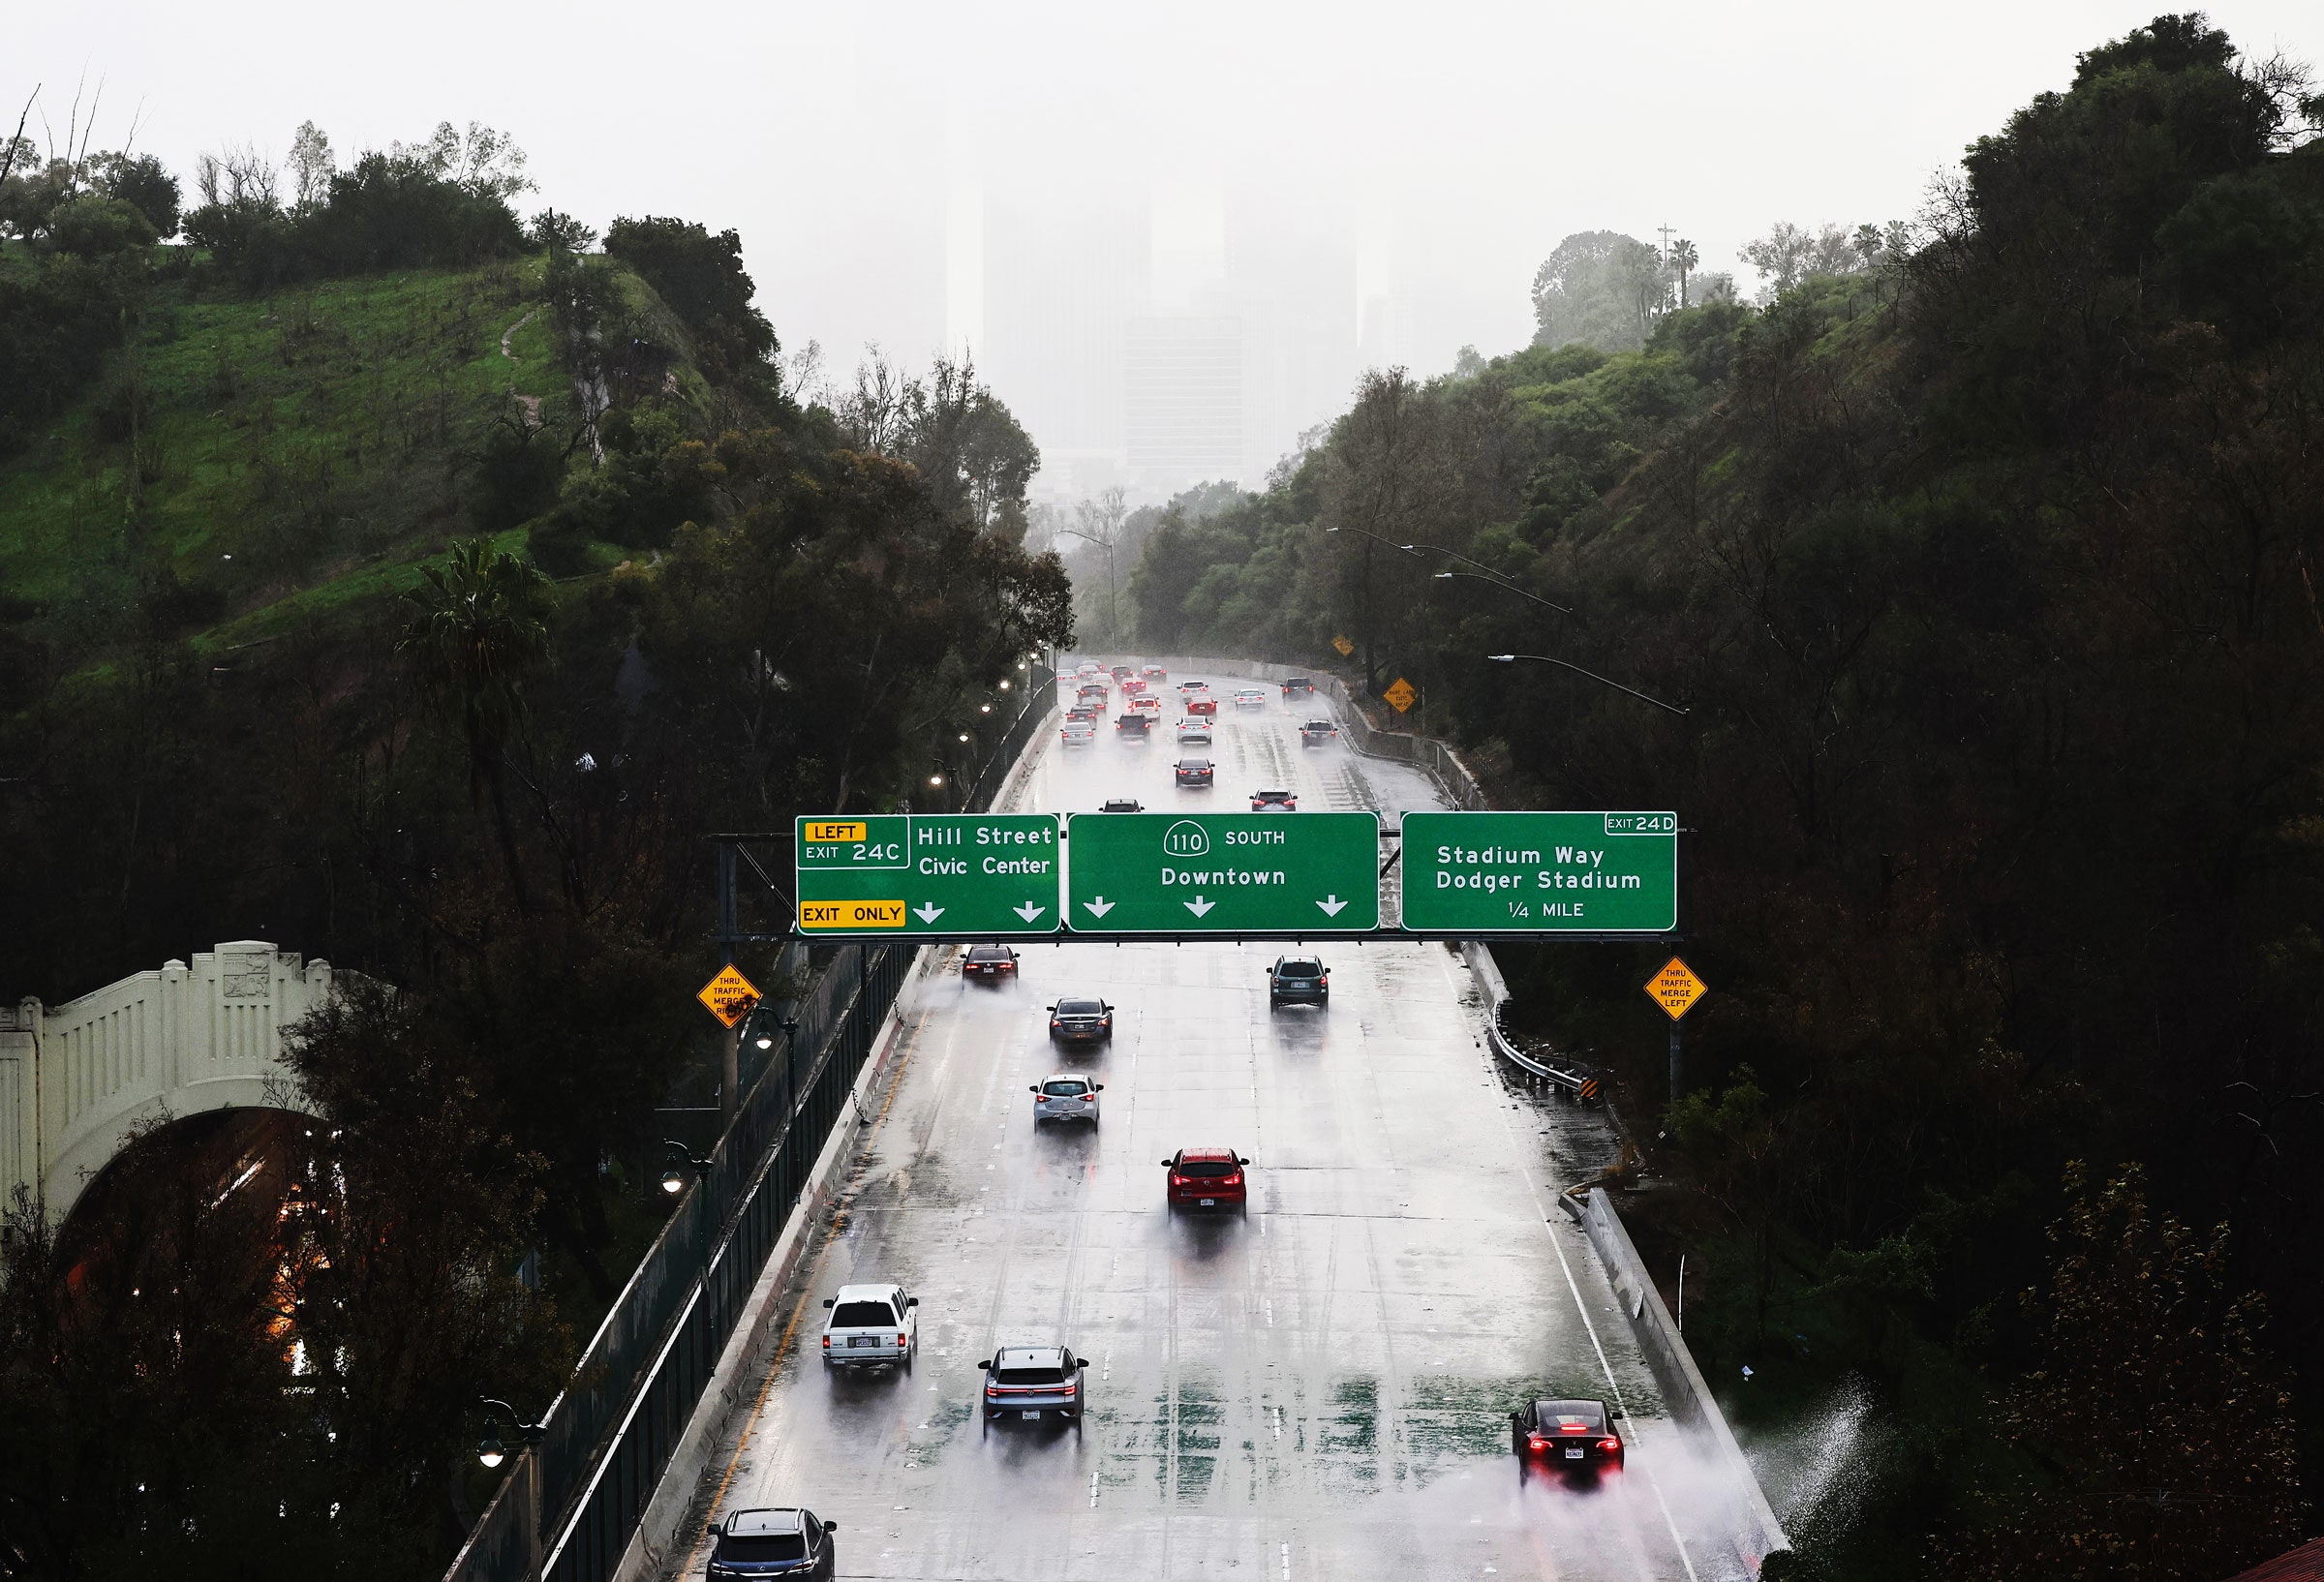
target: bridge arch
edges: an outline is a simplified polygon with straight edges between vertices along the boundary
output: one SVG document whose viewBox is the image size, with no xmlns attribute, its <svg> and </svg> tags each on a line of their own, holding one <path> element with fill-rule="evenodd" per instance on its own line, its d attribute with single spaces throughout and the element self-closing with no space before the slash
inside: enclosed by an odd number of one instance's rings
<svg viewBox="0 0 2324 1582">
<path fill-rule="evenodd" d="M 294 1109 L 297 1098 L 290 1072 L 281 1063 L 283 1031 L 321 1004 L 331 991 L 332 968 L 259 940 L 240 940 L 118 981 L 53 1009 L 31 997 L 0 1013 L 0 1181 L 27 1186 L 60 1221 L 137 1127 L 164 1114 L 180 1118 L 222 1109 Z"/>
</svg>

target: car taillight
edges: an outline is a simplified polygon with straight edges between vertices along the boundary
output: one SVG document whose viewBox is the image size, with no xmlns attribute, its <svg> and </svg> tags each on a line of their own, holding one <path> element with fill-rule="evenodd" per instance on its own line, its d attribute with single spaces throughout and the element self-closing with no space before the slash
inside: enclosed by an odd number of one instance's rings
<svg viewBox="0 0 2324 1582">
<path fill-rule="evenodd" d="M 827 1351 L 831 1348 L 831 1336 L 825 1335 L 822 1339 L 822 1348 Z"/>
<path fill-rule="evenodd" d="M 985 1392 L 989 1397 L 997 1396 L 1000 1392 L 996 1385 L 988 1384 Z"/>
<path fill-rule="evenodd" d="M 1621 1451 L 1622 1444 L 1618 1438 L 1609 1437 L 1599 1440 L 1598 1447 L 1602 1450 L 1611 1452 Z"/>
<path fill-rule="evenodd" d="M 1053 1018 L 1051 1025 L 1053 1029 L 1057 1029 L 1062 1027 L 1061 1020 Z"/>
<path fill-rule="evenodd" d="M 1081 1096 L 1084 1102 L 1095 1102 L 1095 1093 L 1086 1093 Z"/>
<path fill-rule="evenodd" d="M 1548 1442 L 1545 1437 L 1537 1433 L 1530 1436 L 1530 1447 L 1539 1450 L 1546 1447 Z"/>
<path fill-rule="evenodd" d="M 1170 1179 L 1170 1184 L 1174 1187 L 1185 1186 L 1187 1178 L 1174 1173 Z"/>
<path fill-rule="evenodd" d="M 904 1333 L 900 1333 L 897 1337 L 897 1344 L 899 1348 L 903 1348 L 908 1346 L 908 1335 Z"/>
<path fill-rule="evenodd" d="M 1067 1383 L 1062 1386 L 1061 1393 L 1068 1395 L 1072 1395 L 1076 1393 L 1078 1385 L 1072 1383 Z"/>
<path fill-rule="evenodd" d="M 1242 1177 L 1239 1171 L 1222 1178 L 1221 1185 L 1238 1185 L 1242 1183 Z"/>
</svg>

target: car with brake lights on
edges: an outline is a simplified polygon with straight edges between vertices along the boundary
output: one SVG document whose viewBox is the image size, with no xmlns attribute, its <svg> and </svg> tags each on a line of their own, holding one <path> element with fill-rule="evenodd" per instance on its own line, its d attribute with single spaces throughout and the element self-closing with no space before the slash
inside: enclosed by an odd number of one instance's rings
<svg viewBox="0 0 2324 1582">
<path fill-rule="evenodd" d="M 1029 1084 L 1034 1098 L 1033 1117 L 1036 1127 L 1048 1120 L 1087 1120 L 1094 1129 L 1100 1121 L 1100 1101 L 1098 1097 L 1105 1085 L 1083 1077 L 1058 1072 L 1039 1083 Z"/>
<path fill-rule="evenodd" d="M 1525 1463 L 1542 1462 L 1554 1469 L 1591 1471 L 1621 1467 L 1625 1453 L 1624 1442 L 1615 1424 L 1625 1414 L 1601 1400 L 1542 1398 L 1530 1401 L 1510 1415 L 1513 1450 Z"/>
<path fill-rule="evenodd" d="M 1063 746 L 1085 746 L 1093 745 L 1096 738 L 1094 722 L 1086 717 L 1068 717 L 1060 728 L 1060 742 Z"/>
<path fill-rule="evenodd" d="M 1150 693 L 1142 693 L 1130 700 L 1128 707 L 1133 712 L 1144 714 L 1150 719 L 1158 720 L 1161 714 L 1160 698 Z"/>
<path fill-rule="evenodd" d="M 1251 1161 L 1225 1147 L 1185 1147 L 1161 1163 L 1169 1172 L 1165 1203 L 1172 1211 L 1181 1207 L 1214 1208 L 1246 1206 L 1247 1199 L 1245 1169 Z"/>
<path fill-rule="evenodd" d="M 1198 716 L 1190 715 L 1181 720 L 1177 726 L 1177 739 L 1182 745 L 1209 745 L 1212 740 L 1212 726 L 1208 720 Z"/>
<path fill-rule="evenodd" d="M 1255 687 L 1238 688 L 1233 697 L 1238 711 L 1244 711 L 1265 708 L 1269 700 L 1268 694 L 1264 689 Z"/>
<path fill-rule="evenodd" d="M 1304 721 L 1300 727 L 1300 737 L 1303 746 L 1325 745 L 1336 739 L 1338 733 L 1334 724 L 1329 719 L 1316 718 Z"/>
<path fill-rule="evenodd" d="M 1019 957 L 1017 952 L 1002 944 L 971 946 L 963 961 L 962 972 L 964 979 L 974 978 L 992 980 L 1015 976 L 1018 971 Z"/>
<path fill-rule="evenodd" d="M 1066 1346 L 1006 1346 L 977 1365 L 984 1371 L 983 1406 L 985 1422 L 1010 1416 L 1033 1420 L 1049 1415 L 1079 1425 L 1086 1398 L 1086 1359 L 1077 1358 Z"/>
<path fill-rule="evenodd" d="M 1263 789 L 1254 791 L 1250 796 L 1251 811 L 1297 811 L 1297 795 L 1288 789 Z"/>
<path fill-rule="evenodd" d="M 1098 810 L 1104 813 L 1134 813 L 1144 811 L 1143 805 L 1134 799 L 1117 797 L 1108 799 L 1101 804 Z"/>
<path fill-rule="evenodd" d="M 1303 956 L 1279 957 L 1269 970 L 1269 1009 L 1288 1003 L 1329 1004 L 1329 969 L 1318 958 Z"/>
<path fill-rule="evenodd" d="M 1169 675 L 1165 667 L 1158 664 L 1148 664 L 1142 667 L 1141 674 L 1148 685 L 1158 686 L 1166 684 Z"/>
<path fill-rule="evenodd" d="M 1193 788 L 1208 788 L 1214 783 L 1214 766 L 1210 760 L 1188 758 L 1178 760 L 1175 769 L 1176 783 L 1179 786 Z"/>
<path fill-rule="evenodd" d="M 917 1299 L 898 1284 L 847 1284 L 823 1304 L 830 1312 L 821 1340 L 824 1361 L 835 1366 L 902 1365 L 908 1370 L 916 1348 Z"/>
<path fill-rule="evenodd" d="M 1049 1031 L 1052 1042 L 1062 1045 L 1092 1044 L 1111 1041 L 1113 1031 L 1112 1017 L 1113 1007 L 1107 1002 L 1094 998 L 1065 998 L 1047 1008 L 1050 1014 Z"/>
<path fill-rule="evenodd" d="M 1109 673 L 1116 683 L 1125 681 L 1132 677 L 1135 673 L 1131 667 L 1125 664 L 1117 664 L 1110 667 Z"/>
<path fill-rule="evenodd" d="M 836 1574 L 836 1548 L 831 1536 L 838 1531 L 838 1523 L 821 1521 L 805 1508 L 761 1508 L 734 1510 L 712 1527 L 713 1543 L 705 1573 L 712 1582 L 743 1582 L 747 1579 L 780 1578 L 786 1582 L 830 1582 Z"/>
<path fill-rule="evenodd" d="M 1153 721 L 1153 716 L 1133 708 L 1117 716 L 1115 726 L 1118 736 L 1125 740 L 1145 741 L 1149 736 Z"/>
<path fill-rule="evenodd" d="M 1296 676 L 1285 679 L 1280 685 L 1281 693 L 1287 703 L 1300 697 L 1312 697 L 1316 690 L 1314 682 L 1308 678 Z"/>
<path fill-rule="evenodd" d="M 1105 710 L 1103 702 L 1078 701 L 1066 711 L 1065 717 L 1068 721 L 1093 722 L 1103 716 Z"/>
</svg>

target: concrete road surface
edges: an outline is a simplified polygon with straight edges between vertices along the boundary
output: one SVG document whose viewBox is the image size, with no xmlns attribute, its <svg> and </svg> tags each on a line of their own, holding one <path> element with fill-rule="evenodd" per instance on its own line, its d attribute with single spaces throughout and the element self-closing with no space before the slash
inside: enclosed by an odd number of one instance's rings
<svg viewBox="0 0 2324 1582">
<path fill-rule="evenodd" d="M 1689 1526 L 1704 1476 L 1665 1409 L 1586 1241 L 1554 1207 L 1555 1190 L 1597 1166 L 1561 1148 L 1559 1107 L 1517 1086 L 1482 1047 L 1476 989 L 1443 944 L 1321 945 L 1332 978 L 1330 1008 L 1269 1010 L 1264 974 L 1280 944 L 1025 946 L 1017 983 L 963 986 L 955 948 L 909 992 L 900 1073 L 870 1131 L 834 1230 L 807 1257 L 742 1394 L 755 1401 L 715 1450 L 694 1519 L 751 1506 L 803 1504 L 837 1523 L 841 1576 L 1114 1582 L 1197 1577 L 1276 1582 L 1428 1578 L 1709 1579 L 1733 1571 L 1713 1535 Z M 1017 806 L 1092 811 L 1106 796 L 1133 795 L 1151 808 L 1245 808 L 1252 788 L 1290 785 L 1305 809 L 1439 806 L 1419 771 L 1299 743 L 1297 712 L 1271 701 L 1264 715 L 1218 715 L 1215 790 L 1176 790 L 1173 741 L 1046 747 Z M 1629 1410 L 1627 1469 L 1594 1483 L 1519 1473 L 1505 1414 L 1535 1392 L 1616 1399 Z M 920 1296 L 921 1354 L 911 1371 L 828 1372 L 818 1358 L 823 1298 L 844 1283 L 893 1280 Z M 1090 1359 L 1087 1417 L 1082 1428 L 981 1419 L 979 1361 L 1003 1344 L 1061 1342 Z M 1162 1158 L 1183 1145 L 1226 1143 L 1253 1159 L 1247 1214 L 1174 1217 L 1164 1209 Z M 1027 1085 L 1055 1071 L 1086 1072 L 1106 1083 L 1102 1129 L 1033 1130 Z M 1064 994 L 1098 994 L 1117 1007 L 1112 1047 L 1086 1054 L 1052 1051 L 1043 1006 Z M 708 1550 L 698 1538 L 680 1574 L 701 1575 Z"/>
</svg>

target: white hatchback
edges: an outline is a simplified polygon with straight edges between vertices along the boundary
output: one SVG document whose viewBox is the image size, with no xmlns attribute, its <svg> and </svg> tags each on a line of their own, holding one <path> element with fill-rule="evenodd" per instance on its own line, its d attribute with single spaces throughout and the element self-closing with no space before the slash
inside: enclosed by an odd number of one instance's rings
<svg viewBox="0 0 2324 1582">
<path fill-rule="evenodd" d="M 842 1286 L 835 1297 L 825 1299 L 824 1306 L 830 1310 L 822 1339 L 822 1354 L 826 1364 L 858 1366 L 901 1363 L 908 1370 L 917 1348 L 917 1299 L 896 1284 L 854 1284 Z"/>
<path fill-rule="evenodd" d="M 1183 745 L 1209 745 L 1212 741 L 1212 729 L 1208 720 L 1199 715 L 1190 715 L 1180 721 L 1177 733 L 1177 741 Z"/>
<path fill-rule="evenodd" d="M 1237 689 L 1234 700 L 1238 710 L 1262 709 L 1266 708 L 1269 700 L 1269 695 L 1264 689 L 1247 687 Z"/>
<path fill-rule="evenodd" d="M 1105 1084 L 1079 1076 L 1060 1073 L 1029 1087 L 1034 1097 L 1033 1116 L 1036 1127 L 1045 1120 L 1087 1120 L 1093 1128 L 1099 1123 L 1100 1102 L 1098 1096 Z"/>
</svg>

